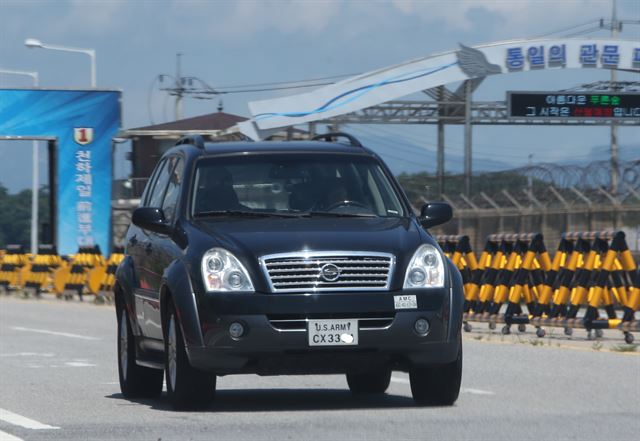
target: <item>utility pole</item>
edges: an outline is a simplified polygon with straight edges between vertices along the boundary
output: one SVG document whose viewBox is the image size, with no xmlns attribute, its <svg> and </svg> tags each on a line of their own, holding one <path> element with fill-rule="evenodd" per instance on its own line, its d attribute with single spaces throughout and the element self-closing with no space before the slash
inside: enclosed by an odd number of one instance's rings
<svg viewBox="0 0 640 441">
<path fill-rule="evenodd" d="M 616 123 L 612 121 L 610 135 L 610 163 L 611 170 L 610 174 L 611 184 L 611 192 L 615 197 L 618 192 L 619 171 L 618 158 L 618 127 Z M 612 0 L 611 38 L 616 38 L 621 24 L 617 18 L 617 0 Z M 610 71 L 610 78 L 612 90 L 615 86 L 617 79 L 617 71 L 613 67 Z"/>
<path fill-rule="evenodd" d="M 441 200 L 444 192 L 444 173 L 445 159 L 444 155 L 445 143 L 445 125 L 442 118 L 445 112 L 444 106 L 440 103 L 438 110 L 439 120 L 438 118 L 437 133 L 437 167 L 436 171 L 438 192 L 438 196 Z M 438 102 L 441 103 L 444 101 L 444 86 L 439 86 L 438 91 Z"/>
<path fill-rule="evenodd" d="M 533 165 L 533 155 L 532 153 L 528 155 L 528 160 L 529 172 L 527 180 L 527 182 L 528 189 L 531 193 L 533 190 L 532 167 Z"/>
<path fill-rule="evenodd" d="M 471 116 L 472 90 L 472 84 L 471 80 L 465 80 L 465 113 L 464 136 L 464 194 L 470 198 L 472 189 L 472 133 Z"/>
<path fill-rule="evenodd" d="M 165 91 L 171 96 L 175 96 L 175 120 L 183 119 L 183 113 L 182 104 L 184 96 L 192 96 L 199 99 L 211 99 L 216 95 L 222 94 L 215 90 L 204 81 L 199 78 L 192 76 L 182 76 L 181 67 L 181 58 L 184 54 L 179 51 L 176 55 L 176 71 L 175 76 L 167 74 L 161 74 L 156 77 L 162 85 L 165 78 L 173 81 L 168 86 L 160 87 L 160 90 Z"/>
<path fill-rule="evenodd" d="M 176 97 L 175 104 L 175 116 L 176 120 L 182 119 L 182 100 L 184 92 L 183 84 L 183 80 L 181 76 L 181 59 L 182 53 L 178 52 L 176 55 L 176 60 L 175 93 Z"/>
</svg>

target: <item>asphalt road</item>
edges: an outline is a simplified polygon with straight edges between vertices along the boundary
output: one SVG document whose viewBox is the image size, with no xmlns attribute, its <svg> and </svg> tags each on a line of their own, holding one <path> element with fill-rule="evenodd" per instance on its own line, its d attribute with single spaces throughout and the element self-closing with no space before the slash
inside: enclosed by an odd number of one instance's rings
<svg viewBox="0 0 640 441">
<path fill-rule="evenodd" d="M 640 356 L 636 353 L 621 353 L 608 350 L 594 350 L 593 344 L 573 346 L 561 344 L 550 339 L 547 344 L 533 344 L 529 337 L 520 337 L 516 340 L 472 334 L 464 339 L 464 360 L 463 391 L 455 407 L 414 407 L 406 374 L 395 372 L 387 395 L 370 398 L 354 398 L 350 394 L 343 376 L 301 376 L 279 377 L 233 376 L 219 378 L 216 402 L 202 412 L 173 412 L 165 399 L 130 401 L 121 397 L 117 380 L 115 316 L 112 307 L 51 300 L 27 300 L 4 296 L 0 300 L 0 440 L 81 439 L 133 439 L 138 440 L 237 439 L 309 440 L 368 439 L 394 440 L 401 439 L 506 439 L 578 439 L 582 440 L 637 439 L 640 433 Z"/>
</svg>

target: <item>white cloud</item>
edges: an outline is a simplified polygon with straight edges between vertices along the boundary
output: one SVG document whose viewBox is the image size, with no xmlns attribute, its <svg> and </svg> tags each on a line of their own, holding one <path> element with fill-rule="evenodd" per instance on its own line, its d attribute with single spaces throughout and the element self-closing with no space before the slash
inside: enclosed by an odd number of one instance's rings
<svg viewBox="0 0 640 441">
<path fill-rule="evenodd" d="M 406 15 L 414 15 L 427 22 L 442 21 L 454 30 L 462 30 L 481 29 L 487 23 L 474 22 L 470 13 L 476 10 L 483 10 L 501 18 L 504 25 L 499 34 L 533 35 L 557 28 L 568 27 L 593 18 L 609 17 L 611 10 L 611 0 L 451 0 L 447 1 L 439 0 L 393 0 L 393 4 L 396 9 Z M 625 13 L 638 15 L 640 7 L 636 0 L 624 0 L 619 2 L 619 10 L 621 14 Z"/>
<path fill-rule="evenodd" d="M 173 32 L 245 39 L 250 38 L 263 31 L 275 30 L 283 34 L 301 33 L 315 35 L 325 30 L 329 23 L 339 15 L 343 1 L 309 1 L 305 2 L 288 0 L 269 0 L 263 1 L 245 0 L 233 2 L 217 2 L 183 1 L 173 0 L 166 9 L 167 27 L 173 26 Z"/>
<path fill-rule="evenodd" d="M 91 35 L 98 35 L 110 32 L 117 28 L 123 24 L 123 18 L 126 12 L 127 2 L 118 0 L 100 1 L 72 0 L 67 7 L 60 7 L 66 12 L 60 17 L 50 21 L 50 25 L 62 32 L 78 32 L 87 33 Z"/>
<path fill-rule="evenodd" d="M 330 27 L 338 29 L 342 37 L 353 37 L 379 28 L 384 29 L 392 21 L 401 21 L 406 18 L 416 18 L 427 25 L 444 24 L 451 32 L 474 31 L 489 33 L 501 38 L 529 36 L 557 28 L 567 27 L 589 19 L 610 16 L 611 0 L 400 0 L 378 1 L 318 0 L 248 0 L 228 1 L 174 0 L 151 1 L 147 0 L 71 0 L 46 9 L 46 17 L 36 9 L 27 12 L 27 6 L 16 2 L 13 6 L 22 10 L 22 17 L 37 16 L 39 21 L 46 21 L 46 34 L 54 36 L 74 36 L 80 34 L 91 36 L 108 36 L 116 32 L 129 32 L 133 35 L 152 26 L 160 33 L 249 39 L 264 31 L 274 31 L 284 35 L 295 34 L 318 37 Z M 640 2 L 636 0 L 618 0 L 620 15 L 633 19 L 640 19 Z M 19 19 L 20 26 L 14 23 L 13 29 L 33 27 L 33 20 Z M 480 22 L 478 17 L 494 17 L 493 24 L 499 23 L 499 29 L 489 29 L 490 23 Z"/>
</svg>

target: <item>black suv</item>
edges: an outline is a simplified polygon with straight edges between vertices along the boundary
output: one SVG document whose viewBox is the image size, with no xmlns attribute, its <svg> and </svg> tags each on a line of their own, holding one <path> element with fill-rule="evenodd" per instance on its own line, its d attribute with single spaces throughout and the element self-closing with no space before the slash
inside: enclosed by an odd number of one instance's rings
<svg viewBox="0 0 640 441">
<path fill-rule="evenodd" d="M 460 274 L 424 228 L 446 222 L 453 216 L 449 204 L 427 203 L 417 217 L 400 187 L 381 159 L 348 134 L 336 133 L 319 136 L 310 142 L 236 142 L 207 144 L 198 136 L 184 138 L 162 156 L 147 185 L 126 237 L 126 257 L 116 271 L 115 297 L 118 322 L 118 361 L 120 385 L 124 397 L 155 397 L 162 392 L 164 370 L 169 400 L 176 409 L 204 405 L 214 397 L 217 376 L 246 373 L 263 375 L 344 373 L 353 394 L 382 394 L 388 388 L 392 370 L 409 372 L 412 395 L 418 404 L 452 405 L 458 397 L 462 368 L 461 327 L 463 288 Z"/>
</svg>

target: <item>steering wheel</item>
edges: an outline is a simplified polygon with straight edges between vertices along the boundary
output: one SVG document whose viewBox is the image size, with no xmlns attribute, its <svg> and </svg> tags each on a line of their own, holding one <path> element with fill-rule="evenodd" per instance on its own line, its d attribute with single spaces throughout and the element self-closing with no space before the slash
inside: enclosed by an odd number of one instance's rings
<svg viewBox="0 0 640 441">
<path fill-rule="evenodd" d="M 370 211 L 372 209 L 366 205 L 360 202 L 351 200 L 344 200 L 333 203 L 324 210 L 328 211 L 331 211 L 337 208 L 344 206 L 352 206 L 357 207 L 364 208 Z"/>
</svg>

